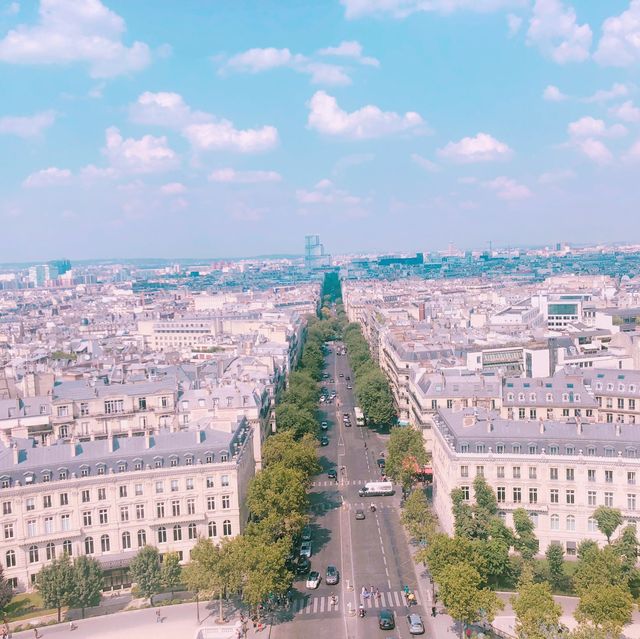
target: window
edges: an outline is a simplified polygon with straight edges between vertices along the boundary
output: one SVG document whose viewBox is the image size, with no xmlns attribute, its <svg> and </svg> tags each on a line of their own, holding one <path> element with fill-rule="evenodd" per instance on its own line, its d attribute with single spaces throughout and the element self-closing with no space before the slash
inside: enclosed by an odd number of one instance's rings
<svg viewBox="0 0 640 639">
<path fill-rule="evenodd" d="M 461 466 L 460 469 L 460 476 L 463 478 L 468 478 L 469 475 L 468 470 L 468 466 Z"/>
<path fill-rule="evenodd" d="M 574 504 L 575 502 L 575 491 L 573 490 L 566 490 L 566 503 L 569 504 Z"/>
<path fill-rule="evenodd" d="M 81 495 L 81 499 L 82 503 L 86 503 L 90 502 L 90 491 L 88 490 L 82 490 Z"/>
<path fill-rule="evenodd" d="M 155 484 L 155 492 L 158 493 L 163 493 L 164 490 L 163 483 L 162 481 L 157 481 Z"/>
<path fill-rule="evenodd" d="M 105 414 L 113 414 L 120 413 L 124 412 L 124 400 L 118 399 L 120 400 L 105 400 L 104 404 L 104 408 Z"/>
<path fill-rule="evenodd" d="M 63 553 L 67 554 L 70 558 L 72 555 L 72 542 L 69 540 L 64 540 L 62 546 Z"/>
<path fill-rule="evenodd" d="M 147 408 L 147 402 L 146 397 L 139 397 L 138 400 L 138 409 L 141 410 L 146 410 Z"/>
<path fill-rule="evenodd" d="M 505 448 L 504 444 L 496 444 L 496 453 L 499 454 L 504 454 L 505 450 Z"/>
<path fill-rule="evenodd" d="M 61 531 L 65 531 L 65 532 L 70 530 L 70 515 L 68 514 L 62 514 L 60 520 L 61 528 Z"/>
<path fill-rule="evenodd" d="M 627 474 L 627 483 L 631 485 L 635 485 L 636 483 L 636 472 L 634 471 L 628 471 Z"/>
<path fill-rule="evenodd" d="M 453 400 L 451 399 L 447 399 L 446 402 L 446 407 L 449 409 L 453 408 Z"/>
<path fill-rule="evenodd" d="M 624 409 L 624 399 L 622 398 L 618 398 L 617 403 L 617 408 L 620 409 Z"/>
<path fill-rule="evenodd" d="M 86 402 L 81 402 L 80 405 L 80 415 L 83 416 L 88 416 L 89 414 L 89 404 Z"/>
<path fill-rule="evenodd" d="M 514 466 L 513 469 L 513 478 L 516 479 L 520 479 L 521 477 L 521 468 L 518 466 Z"/>
<path fill-rule="evenodd" d="M 187 514 L 191 515 L 195 514 L 195 499 L 191 498 L 187 500 Z"/>
<path fill-rule="evenodd" d="M 33 537 L 37 535 L 37 521 L 35 520 L 28 520 L 27 523 L 27 536 L 29 537 Z"/>
<path fill-rule="evenodd" d="M 513 490 L 513 502 L 516 503 L 520 503 L 522 499 L 522 491 L 520 487 L 514 487 Z"/>
<path fill-rule="evenodd" d="M 46 495 L 44 496 L 43 497 L 43 508 L 50 508 L 52 505 L 52 500 L 51 495 Z"/>
<path fill-rule="evenodd" d="M 176 541 L 181 541 L 182 539 L 182 529 L 180 525 L 177 524 L 173 526 L 173 540 Z"/>
<path fill-rule="evenodd" d="M 206 480 L 206 488 L 213 488 L 214 486 L 214 478 L 212 477 L 207 477 Z"/>
<path fill-rule="evenodd" d="M 119 486 L 119 497 L 122 498 L 126 498 L 127 496 L 127 487 L 126 485 L 123 485 Z"/>
<path fill-rule="evenodd" d="M 575 517 L 572 515 L 568 515 L 566 518 L 566 530 L 569 531 L 575 531 Z"/>
<path fill-rule="evenodd" d="M 613 457 L 615 454 L 615 450 L 611 447 L 607 446 L 604 451 L 605 455 L 605 457 Z"/>
<path fill-rule="evenodd" d="M 98 491 L 98 500 L 106 500 L 106 488 L 99 488 Z"/>
<path fill-rule="evenodd" d="M 126 531 L 122 533 L 122 549 L 125 550 L 131 549 L 131 537 L 130 532 Z"/>
<path fill-rule="evenodd" d="M 596 491 L 589 491 L 588 490 L 587 495 L 588 506 L 596 506 L 597 504 L 597 495 Z"/>
<path fill-rule="evenodd" d="M 85 554 L 90 555 L 94 553 L 94 542 L 92 537 L 88 537 L 86 538 L 85 539 Z"/>
<path fill-rule="evenodd" d="M 8 523 L 4 525 L 4 538 L 5 540 L 12 539 L 14 536 L 14 530 L 13 525 L 12 523 Z"/>
<path fill-rule="evenodd" d="M 172 516 L 177 517 L 175 516 L 180 516 L 180 501 L 178 500 L 172 500 L 171 504 L 172 512 Z"/>
<path fill-rule="evenodd" d="M 605 482 L 608 483 L 613 483 L 613 471 L 611 470 L 605 470 Z"/>
<path fill-rule="evenodd" d="M 188 539 L 192 540 L 197 538 L 197 527 L 195 523 L 190 523 L 188 526 Z"/>
<path fill-rule="evenodd" d="M 137 531 L 137 543 L 139 548 L 145 546 L 146 544 L 146 531 L 142 529 Z"/>
<path fill-rule="evenodd" d="M 87 511 L 83 512 L 83 525 L 87 527 L 91 526 L 92 524 L 92 514 L 90 511 Z"/>
<path fill-rule="evenodd" d="M 226 536 L 230 536 L 232 533 L 231 521 L 226 519 L 223 523 L 223 535 Z"/>
<path fill-rule="evenodd" d="M 217 527 L 216 522 L 212 521 L 208 523 L 208 536 L 211 537 L 216 537 L 217 535 Z"/>
<path fill-rule="evenodd" d="M 8 550 L 5 554 L 5 566 L 8 568 L 15 567 L 16 565 L 16 555 L 14 550 Z"/>
<path fill-rule="evenodd" d="M 101 509 L 98 511 L 99 517 L 99 523 L 102 524 L 107 524 L 108 522 L 108 513 L 107 509 Z"/>
<path fill-rule="evenodd" d="M 68 471 L 65 469 L 61 469 L 59 472 L 59 480 L 66 480 L 68 477 Z"/>
<path fill-rule="evenodd" d="M 534 444 L 529 444 L 528 449 L 529 454 L 535 455 L 536 453 L 537 455 L 537 446 Z"/>
<path fill-rule="evenodd" d="M 162 468 L 163 464 L 163 460 L 160 458 L 156 458 L 154 461 L 154 467 L 157 468 Z"/>
<path fill-rule="evenodd" d="M 33 498 L 27 498 L 25 501 L 25 506 L 27 511 L 31 511 L 35 510 L 35 499 Z"/>
<path fill-rule="evenodd" d="M 28 550 L 29 559 L 29 563 L 37 563 L 39 560 L 39 550 L 37 546 L 35 545 L 31 545 Z"/>
<path fill-rule="evenodd" d="M 596 448 L 592 446 L 589 446 L 587 449 L 587 455 L 590 456 L 596 456 Z"/>
<path fill-rule="evenodd" d="M 206 454 L 205 457 L 205 463 L 210 464 L 208 463 L 213 463 L 213 458 L 215 457 L 211 454 Z"/>
<path fill-rule="evenodd" d="M 550 471 L 550 480 L 557 480 L 558 478 L 558 468 L 553 468 L 553 467 L 549 469 Z"/>
<path fill-rule="evenodd" d="M 134 470 L 136 471 L 140 471 L 143 469 L 143 465 L 142 461 L 139 460 L 134 462 Z"/>
<path fill-rule="evenodd" d="M 3 515 L 8 515 L 12 513 L 12 502 L 8 501 L 7 502 L 3 502 L 2 507 Z"/>
<path fill-rule="evenodd" d="M 574 469 L 572 468 L 567 468 L 566 471 L 566 480 L 569 481 L 574 481 Z"/>
<path fill-rule="evenodd" d="M 105 534 L 101 536 L 101 550 L 104 554 L 105 553 L 110 551 L 110 539 L 108 535 Z"/>
<path fill-rule="evenodd" d="M 535 480 L 536 478 L 537 480 L 537 468 L 535 467 L 529 467 L 529 479 Z"/>
<path fill-rule="evenodd" d="M 538 499 L 538 493 L 537 488 L 529 488 L 529 503 L 533 504 L 537 503 Z"/>
<path fill-rule="evenodd" d="M 207 499 L 207 510 L 211 510 L 209 511 L 215 510 L 215 497 L 213 496 L 208 496 Z"/>
<path fill-rule="evenodd" d="M 484 466 L 477 466 L 476 469 L 476 476 L 484 476 Z"/>
<path fill-rule="evenodd" d="M 175 467 L 178 466 L 178 458 L 176 457 L 171 457 L 170 460 L 170 465 L 171 467 Z"/>
<path fill-rule="evenodd" d="M 597 522 L 598 521 L 593 518 L 589 518 L 587 524 L 588 522 L 588 532 L 592 532 L 593 533 L 598 532 Z"/>
<path fill-rule="evenodd" d="M 470 490 L 469 486 L 461 486 L 462 495 L 464 500 L 468 501 L 470 498 Z"/>
<path fill-rule="evenodd" d="M 611 492 L 605 492 L 604 495 L 604 505 L 608 507 L 613 507 L 613 493 Z"/>
<path fill-rule="evenodd" d="M 55 559 L 55 544 L 52 542 L 48 542 L 45 547 L 46 557 L 48 561 Z"/>
<path fill-rule="evenodd" d="M 229 486 L 229 476 L 225 474 L 221 475 L 221 485 L 222 487 L 226 487 Z"/>
<path fill-rule="evenodd" d="M 167 538 L 166 529 L 164 526 L 162 526 L 158 528 L 157 533 L 157 537 L 158 543 L 166 543 Z"/>
<path fill-rule="evenodd" d="M 498 502 L 505 502 L 506 500 L 506 488 L 502 486 L 498 487 L 497 488 L 496 493 Z"/>
<path fill-rule="evenodd" d="M 230 496 L 228 495 L 223 495 L 222 498 L 222 509 L 229 509 L 230 507 Z"/>
<path fill-rule="evenodd" d="M 505 467 L 503 466 L 498 466 L 497 469 L 497 478 L 504 478 L 505 476 Z"/>
<path fill-rule="evenodd" d="M 526 409 L 522 407 L 521 406 L 518 410 L 518 415 L 519 419 L 524 420 L 526 416 Z"/>
<path fill-rule="evenodd" d="M 185 483 L 186 485 L 186 489 L 189 490 L 193 490 L 194 488 L 194 482 L 193 478 L 187 478 Z"/>
<path fill-rule="evenodd" d="M 589 482 L 595 482 L 596 480 L 596 470 L 594 469 L 588 469 L 587 473 Z"/>
<path fill-rule="evenodd" d="M 54 528 L 53 517 L 45 517 L 44 522 L 44 530 L 45 534 L 51 534 L 54 532 Z"/>
<path fill-rule="evenodd" d="M 179 488 L 178 480 L 171 480 L 171 492 L 176 492 L 180 489 Z"/>
<path fill-rule="evenodd" d="M 161 518 L 165 517 L 165 506 L 164 502 L 157 502 L 156 505 L 156 516 L 157 518 Z"/>
<path fill-rule="evenodd" d="M 136 519 L 139 520 L 143 520 L 145 517 L 145 511 L 144 504 L 136 504 L 135 508 L 136 510 Z"/>
<path fill-rule="evenodd" d="M 120 521 L 123 522 L 128 522 L 129 520 L 129 511 L 128 506 L 124 506 L 120 507 Z"/>
<path fill-rule="evenodd" d="M 140 496 L 143 495 L 143 485 L 141 484 L 135 484 L 135 494 L 136 496 Z"/>
<path fill-rule="evenodd" d="M 627 509 L 631 511 L 635 511 L 636 509 L 636 495 L 634 494 L 628 494 L 627 497 Z"/>
</svg>

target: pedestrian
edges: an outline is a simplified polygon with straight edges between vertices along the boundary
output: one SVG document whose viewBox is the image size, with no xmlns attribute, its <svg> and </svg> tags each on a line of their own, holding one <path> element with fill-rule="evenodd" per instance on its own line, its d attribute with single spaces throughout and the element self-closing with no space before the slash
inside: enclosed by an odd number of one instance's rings
<svg viewBox="0 0 640 639">
<path fill-rule="evenodd" d="M 375 592 L 375 596 L 377 600 L 380 600 L 381 596 L 380 592 L 378 588 L 376 588 Z"/>
<path fill-rule="evenodd" d="M 34 628 L 34 633 L 35 639 L 40 639 L 41 636 L 38 630 L 38 628 Z"/>
<path fill-rule="evenodd" d="M 3 628 L 2 633 L 2 639 L 7 639 L 8 634 L 6 628 Z"/>
<path fill-rule="evenodd" d="M 156 611 L 156 623 L 162 623 L 161 612 L 158 608 Z"/>
<path fill-rule="evenodd" d="M 363 586 L 361 591 L 361 595 L 363 598 L 367 598 L 368 594 L 368 592 L 366 586 Z"/>
</svg>

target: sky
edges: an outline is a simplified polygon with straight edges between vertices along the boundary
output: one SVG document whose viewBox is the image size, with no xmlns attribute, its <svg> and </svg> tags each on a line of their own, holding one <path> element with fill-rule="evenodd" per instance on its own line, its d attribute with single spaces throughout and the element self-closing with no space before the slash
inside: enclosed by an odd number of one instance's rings
<svg viewBox="0 0 640 639">
<path fill-rule="evenodd" d="M 639 240 L 640 224 L 640 0 L 103 0 L 0 0 L 0 261 L 145 257 L 224 257 L 303 252 L 304 234 L 319 233 L 329 253 L 431 251 L 452 243 L 461 248 L 544 245 L 565 240 L 577 244 Z"/>
</svg>

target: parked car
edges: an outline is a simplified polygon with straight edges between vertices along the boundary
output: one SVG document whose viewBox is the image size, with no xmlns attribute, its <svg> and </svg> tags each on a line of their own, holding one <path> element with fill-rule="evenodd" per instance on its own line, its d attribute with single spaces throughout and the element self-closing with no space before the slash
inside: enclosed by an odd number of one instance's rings
<svg viewBox="0 0 640 639">
<path fill-rule="evenodd" d="M 355 519 L 358 520 L 364 520 L 365 518 L 365 513 L 363 509 L 356 509 L 355 514 Z"/>
<path fill-rule="evenodd" d="M 351 377 L 350 379 L 350 376 L 347 375 L 345 378 L 346 381 L 350 381 Z"/>
<path fill-rule="evenodd" d="M 325 402 L 325 398 L 322 394 L 319 399 L 320 404 Z"/>
<path fill-rule="evenodd" d="M 308 573 L 310 569 L 311 565 L 309 558 L 305 557 L 299 557 L 297 562 L 294 564 L 294 568 L 295 572 L 299 575 Z"/>
<path fill-rule="evenodd" d="M 299 555 L 302 557 L 310 558 L 312 555 L 312 549 L 311 542 L 309 541 L 303 541 L 300 547 Z"/>
<path fill-rule="evenodd" d="M 347 388 L 348 390 L 352 390 L 353 388 L 351 384 L 347 384 Z"/>
<path fill-rule="evenodd" d="M 395 620 L 393 612 L 389 609 L 385 608 L 380 610 L 378 616 L 379 628 L 385 630 L 391 630 L 395 628 Z"/>
<path fill-rule="evenodd" d="M 339 572 L 335 566 L 329 565 L 326 571 L 326 576 L 325 580 L 327 585 L 334 585 L 338 584 L 339 580 Z"/>
<path fill-rule="evenodd" d="M 328 437 L 324 436 L 320 439 L 321 446 L 327 446 L 329 445 L 329 441 Z"/>
<path fill-rule="evenodd" d="M 386 464 L 386 462 L 385 458 L 381 457 L 377 459 L 376 462 L 379 468 L 385 468 Z"/>
<path fill-rule="evenodd" d="M 343 373 L 339 373 L 339 377 L 342 378 L 344 377 L 344 374 Z"/>
<path fill-rule="evenodd" d="M 311 571 L 308 576 L 306 583 L 306 588 L 311 589 L 317 589 L 320 583 L 321 579 L 320 575 L 318 571 Z"/>
<path fill-rule="evenodd" d="M 330 479 L 337 479 L 337 472 L 335 469 L 331 469 L 327 471 L 327 477 Z"/>
<path fill-rule="evenodd" d="M 305 526 L 302 531 L 301 536 L 301 540 L 304 541 L 310 541 L 312 537 L 312 534 L 311 529 L 309 526 Z"/>
<path fill-rule="evenodd" d="M 321 424 L 321 429 L 323 430 L 327 430 L 328 428 L 328 422 L 326 421 L 322 421 Z"/>
<path fill-rule="evenodd" d="M 420 615 L 414 613 L 407 615 L 407 620 L 409 628 L 409 633 L 412 635 L 424 634 L 425 630 L 424 625 L 420 616 Z"/>
<path fill-rule="evenodd" d="M 335 383 L 335 382 L 334 378 L 331 378 L 330 381 L 330 383 Z"/>
</svg>

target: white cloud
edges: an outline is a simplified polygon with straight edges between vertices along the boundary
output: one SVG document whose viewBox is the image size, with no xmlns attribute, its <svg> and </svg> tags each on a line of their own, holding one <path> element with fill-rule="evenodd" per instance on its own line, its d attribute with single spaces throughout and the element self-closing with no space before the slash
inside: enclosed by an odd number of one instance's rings
<svg viewBox="0 0 640 639">
<path fill-rule="evenodd" d="M 438 165 L 434 162 L 416 153 L 411 153 L 411 160 L 423 169 L 429 172 L 435 172 L 439 170 Z"/>
<path fill-rule="evenodd" d="M 602 141 L 592 138 L 588 138 L 578 142 L 578 148 L 585 156 L 595 163 L 601 165 L 605 165 L 611 163 L 613 159 L 613 155 Z"/>
<path fill-rule="evenodd" d="M 367 215 L 365 206 L 369 200 L 368 199 L 353 195 L 345 190 L 337 188 L 330 179 L 322 179 L 310 190 L 300 189 L 296 191 L 296 198 L 301 205 L 306 206 L 315 207 L 319 205 L 329 205 L 337 208 L 351 216 L 363 217 Z M 311 211 L 302 210 L 301 213 L 306 213 Z"/>
<path fill-rule="evenodd" d="M 55 113 L 52 111 L 45 111 L 29 116 L 8 116 L 0 117 L 0 134 L 9 134 L 24 138 L 29 138 L 38 136 L 47 128 L 53 124 L 55 120 Z"/>
<path fill-rule="evenodd" d="M 509 37 L 514 37 L 520 30 L 523 23 L 523 18 L 515 14 L 507 14 L 507 20 L 509 35 Z"/>
<path fill-rule="evenodd" d="M 559 88 L 553 85 L 548 85 L 543 92 L 543 96 L 544 100 L 555 102 L 565 101 L 568 97 L 567 95 L 561 92 Z"/>
<path fill-rule="evenodd" d="M 443 148 L 437 152 L 440 156 L 453 161 L 461 163 L 467 163 L 491 161 L 508 158 L 512 155 L 512 151 L 507 144 L 503 143 L 486 133 L 479 132 L 475 137 L 466 137 L 457 142 L 450 142 Z"/>
<path fill-rule="evenodd" d="M 536 0 L 530 20 L 527 38 L 529 43 L 537 46 L 557 63 L 580 62 L 588 59 L 592 40 L 592 31 L 588 24 L 578 25 L 575 10 L 570 6 L 566 6 L 559 0 Z"/>
<path fill-rule="evenodd" d="M 596 119 L 590 116 L 585 116 L 576 121 L 572 122 L 568 125 L 568 132 L 571 137 L 576 138 L 601 137 L 619 137 L 626 134 L 627 130 L 623 125 L 617 124 L 607 127 L 604 121 L 600 119 Z"/>
<path fill-rule="evenodd" d="M 177 182 L 171 182 L 165 184 L 160 187 L 160 192 L 164 195 L 179 195 L 184 194 L 187 190 L 184 184 Z"/>
<path fill-rule="evenodd" d="M 629 100 L 618 106 L 609 109 L 610 114 L 625 122 L 634 123 L 640 122 L 640 108 L 636 107 L 631 100 Z"/>
<path fill-rule="evenodd" d="M 532 196 L 532 193 L 528 187 L 519 183 L 512 179 L 504 176 L 500 176 L 492 180 L 483 183 L 484 187 L 496 193 L 497 197 L 504 200 L 511 201 L 526 199 Z"/>
<path fill-rule="evenodd" d="M 640 0 L 631 0 L 629 8 L 618 16 L 611 17 L 605 20 L 602 27 L 602 35 L 593 58 L 602 66 L 615 66 L 620 67 L 629 66 L 640 61 Z"/>
<path fill-rule="evenodd" d="M 575 178 L 576 176 L 575 172 L 569 169 L 567 170 L 561 170 L 546 172 L 539 176 L 538 181 L 541 184 L 554 184 L 558 183 Z"/>
<path fill-rule="evenodd" d="M 338 46 L 325 48 L 318 51 L 319 54 L 325 56 L 331 56 L 344 57 L 356 60 L 360 63 L 365 65 L 378 67 L 381 63 L 376 58 L 363 55 L 363 47 L 358 41 L 342 41 Z"/>
<path fill-rule="evenodd" d="M 583 100 L 588 103 L 597 103 L 604 102 L 626 96 L 629 94 L 629 89 L 627 85 L 620 83 L 614 83 L 610 89 L 606 90 L 598 90 L 592 95 Z"/>
<path fill-rule="evenodd" d="M 166 171 L 175 168 L 179 162 L 177 154 L 169 147 L 165 136 L 157 137 L 150 135 L 146 135 L 139 139 L 129 138 L 124 139 L 117 127 L 111 127 L 106 130 L 106 145 L 103 150 L 104 155 L 108 158 L 112 166 L 125 172 L 140 173 L 149 173 Z"/>
<path fill-rule="evenodd" d="M 411 14 L 419 12 L 429 12 L 450 13 L 457 10 L 470 10 L 478 12 L 487 12 L 505 8 L 526 6 L 526 0 L 341 0 L 341 4 L 345 7 L 345 14 L 348 19 L 354 19 L 368 15 L 377 14 L 381 15 L 388 14 L 396 18 L 403 18 Z"/>
<path fill-rule="evenodd" d="M 408 112 L 403 115 L 393 112 L 385 112 L 373 105 L 368 105 L 350 113 L 343 110 L 339 107 L 335 98 L 322 91 L 318 91 L 313 96 L 309 104 L 310 108 L 308 119 L 309 127 L 327 135 L 339 136 L 354 139 L 367 139 L 381 137 L 410 130 L 416 131 L 425 129 L 425 122 L 417 112 Z"/>
<path fill-rule="evenodd" d="M 208 177 L 209 181 L 223 183 L 238 183 L 242 184 L 257 183 L 271 183 L 281 181 L 282 177 L 278 172 L 260 170 L 238 171 L 232 168 L 224 168 L 213 171 Z"/>
<path fill-rule="evenodd" d="M 634 162 L 640 160 L 640 139 L 634 143 L 624 157 L 624 160 Z"/>
<path fill-rule="evenodd" d="M 34 25 L 23 24 L 10 31 L 0 42 L 0 61 L 17 64 L 66 64 L 76 62 L 83 62 L 89 65 L 90 76 L 98 78 L 110 77 L 141 70 L 151 62 L 150 48 L 142 42 L 135 42 L 128 48 L 121 40 L 126 27 L 123 19 L 103 5 L 99 0 L 40 0 L 39 21 Z"/>
<path fill-rule="evenodd" d="M 67 169 L 60 169 L 55 167 L 51 167 L 31 174 L 23 181 L 22 185 L 26 188 L 36 188 L 68 184 L 72 177 L 71 171 Z"/>
<path fill-rule="evenodd" d="M 318 62 L 308 62 L 303 65 L 304 72 L 310 75 L 312 84 L 318 85 L 339 86 L 345 86 L 351 84 L 351 79 L 345 71 L 340 66 Z"/>
<path fill-rule="evenodd" d="M 117 171 L 111 167 L 102 168 L 94 166 L 92 163 L 80 169 L 80 177 L 88 180 L 105 179 L 109 179 L 117 177 Z"/>
<path fill-rule="evenodd" d="M 179 129 L 190 124 L 212 121 L 214 116 L 201 112 L 192 110 L 186 103 L 180 94 L 172 92 L 145 92 L 140 95 L 135 103 L 130 106 L 129 111 L 130 117 L 135 123 L 154 126 L 165 126 Z"/>
</svg>

